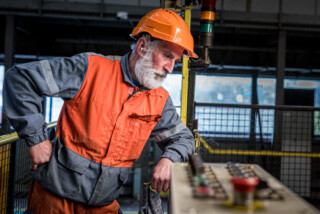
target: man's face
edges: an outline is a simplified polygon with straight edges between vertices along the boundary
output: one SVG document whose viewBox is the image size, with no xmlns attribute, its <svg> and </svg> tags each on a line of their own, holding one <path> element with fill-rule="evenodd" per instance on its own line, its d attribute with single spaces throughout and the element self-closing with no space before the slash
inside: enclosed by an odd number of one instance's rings
<svg viewBox="0 0 320 214">
<path fill-rule="evenodd" d="M 157 42 L 154 44 L 150 45 L 147 48 L 146 52 L 137 62 L 135 68 L 135 74 L 138 81 L 144 86 L 150 89 L 152 89 L 160 87 L 165 79 L 168 73 L 172 73 L 174 66 L 175 62 L 180 60 L 183 53 L 184 49 L 177 45 L 171 43 L 165 42 Z"/>
</svg>

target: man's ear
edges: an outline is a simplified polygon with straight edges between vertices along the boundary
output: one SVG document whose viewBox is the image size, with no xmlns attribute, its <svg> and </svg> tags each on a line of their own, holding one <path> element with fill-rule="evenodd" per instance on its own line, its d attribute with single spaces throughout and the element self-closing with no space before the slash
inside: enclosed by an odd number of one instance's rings
<svg viewBox="0 0 320 214">
<path fill-rule="evenodd" d="M 146 51 L 146 46 L 147 42 L 146 39 L 142 37 L 143 38 L 140 38 L 137 42 L 137 47 L 136 45 L 137 49 L 136 51 L 140 57 L 144 55 Z"/>
</svg>

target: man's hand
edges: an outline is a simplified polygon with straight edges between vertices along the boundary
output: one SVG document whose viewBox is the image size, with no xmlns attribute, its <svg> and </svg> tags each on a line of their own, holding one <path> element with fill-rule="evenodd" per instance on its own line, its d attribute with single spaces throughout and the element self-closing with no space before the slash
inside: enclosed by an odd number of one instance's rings
<svg viewBox="0 0 320 214">
<path fill-rule="evenodd" d="M 42 142 L 33 146 L 29 147 L 29 152 L 31 159 L 31 170 L 33 170 L 37 169 L 37 167 L 46 162 L 49 162 L 52 152 L 52 145 L 50 141 L 48 140 L 46 140 Z"/>
<path fill-rule="evenodd" d="M 157 190 L 160 194 L 161 191 L 166 192 L 168 191 L 170 183 L 171 175 L 171 167 L 173 162 L 169 159 L 165 158 L 162 158 L 157 165 L 154 170 L 153 175 L 151 181 L 151 186 L 152 188 Z"/>
</svg>

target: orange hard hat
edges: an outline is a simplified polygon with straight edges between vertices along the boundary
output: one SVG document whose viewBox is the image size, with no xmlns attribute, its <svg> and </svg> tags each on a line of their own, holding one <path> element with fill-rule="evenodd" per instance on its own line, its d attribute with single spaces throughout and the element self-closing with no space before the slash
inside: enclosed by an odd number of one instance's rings
<svg viewBox="0 0 320 214">
<path fill-rule="evenodd" d="M 144 33 L 148 33 L 154 38 L 170 42 L 178 45 L 185 49 L 186 53 L 190 57 L 198 58 L 197 54 L 194 51 L 194 41 L 190 31 L 187 25 L 183 19 L 179 15 L 172 11 L 165 9 L 155 9 L 148 13 L 142 18 L 138 24 L 133 30 L 130 36 L 134 38 L 138 38 L 139 34 Z"/>
</svg>

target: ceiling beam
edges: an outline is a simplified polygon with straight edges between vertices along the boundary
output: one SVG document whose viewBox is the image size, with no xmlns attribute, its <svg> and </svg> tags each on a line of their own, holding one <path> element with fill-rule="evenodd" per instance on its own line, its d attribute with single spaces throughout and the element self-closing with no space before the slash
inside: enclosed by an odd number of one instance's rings
<svg viewBox="0 0 320 214">
<path fill-rule="evenodd" d="M 149 11 L 160 6 L 124 5 L 113 5 L 102 2 L 104 1 L 94 3 L 82 2 L 58 1 L 41 1 L 41 5 L 38 0 L 14 0 L 0 0 L 0 14 L 7 15 L 41 16 L 44 17 L 64 17 L 100 20 L 117 20 L 116 13 L 120 11 L 124 11 L 128 12 L 128 19 L 134 22 L 136 22 Z M 320 16 L 312 15 L 303 15 L 254 12 L 228 11 L 221 11 L 217 10 L 216 15 L 216 26 L 252 28 L 271 29 L 279 29 L 279 28 L 287 30 L 320 31 Z M 200 22 L 201 12 L 199 7 L 197 7 L 192 10 L 192 25 L 200 26 Z M 279 21 L 281 21 L 281 25 L 279 25 Z"/>
</svg>

